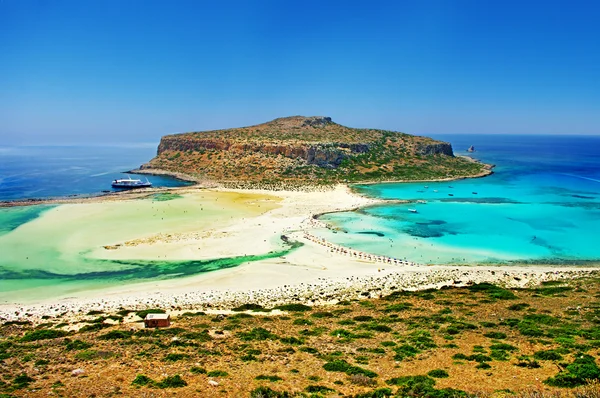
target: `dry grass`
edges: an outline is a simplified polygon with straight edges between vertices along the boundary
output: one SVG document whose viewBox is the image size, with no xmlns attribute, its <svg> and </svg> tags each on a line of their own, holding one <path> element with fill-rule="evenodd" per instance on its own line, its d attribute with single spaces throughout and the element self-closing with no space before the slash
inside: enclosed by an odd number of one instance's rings
<svg viewBox="0 0 600 398">
<path fill-rule="evenodd" d="M 47 397 L 174 396 L 249 397 L 251 391 L 263 385 L 276 391 L 303 392 L 311 385 L 336 391 L 323 396 L 351 396 L 381 388 L 399 388 L 386 384 L 387 380 L 404 376 L 426 375 L 432 369 L 444 369 L 450 377 L 436 379 L 435 387 L 464 390 L 477 397 L 598 397 L 600 389 L 597 381 L 583 387 L 564 389 L 548 386 L 542 382 L 555 375 L 581 351 L 597 357 L 599 329 L 596 316 L 600 289 L 596 279 L 571 282 L 570 290 L 531 290 L 513 291 L 515 299 L 499 299 L 506 291 L 471 291 L 465 287 L 347 303 L 279 316 L 251 312 L 218 320 L 215 316 L 198 314 L 178 317 L 170 329 L 109 335 L 123 338 L 108 340 L 101 338 L 116 329 L 127 332 L 140 326 L 132 324 L 110 326 L 98 331 L 77 333 L 64 337 L 27 342 L 22 337 L 35 329 L 30 325 L 5 325 L 1 327 L 0 350 L 0 390 L 9 396 Z M 524 356 L 532 359 L 535 352 L 550 349 L 561 351 L 562 361 L 541 360 L 539 369 L 516 366 Z M 179 374 L 188 386 L 162 389 L 155 387 L 162 380 Z M 523 325 L 533 322 L 544 333 L 539 336 L 523 335 Z M 137 375 L 144 375 L 157 384 L 131 385 Z M 16 389 L 15 379 L 23 374 L 32 379 L 27 385 Z M 483 336 L 491 331 L 504 333 L 506 338 L 496 340 Z M 325 363 L 347 363 L 343 369 L 325 370 Z M 60 319 L 50 319 L 44 329 L 54 330 Z M 77 377 L 70 376 L 73 369 L 83 369 L 85 373 Z M 499 347 L 506 351 L 506 357 L 496 355 Z M 452 359 L 458 353 L 470 359 Z M 76 339 L 92 345 L 73 344 Z M 480 362 L 489 365 L 488 369 L 480 368 Z M 209 385 L 210 380 L 218 382 L 218 386 Z M 92 315 L 90 320 L 104 315 Z"/>
</svg>

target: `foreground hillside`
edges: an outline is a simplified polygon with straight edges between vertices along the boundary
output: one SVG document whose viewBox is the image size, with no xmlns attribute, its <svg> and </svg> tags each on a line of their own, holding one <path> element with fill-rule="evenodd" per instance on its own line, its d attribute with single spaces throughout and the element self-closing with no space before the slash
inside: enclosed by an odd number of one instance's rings
<svg viewBox="0 0 600 398">
<path fill-rule="evenodd" d="M 63 321 L 60 316 L 46 318 L 47 323 L 36 326 L 21 322 L 4 323 L 0 328 L 0 397 L 33 397 L 61 396 L 68 397 L 154 396 L 203 397 L 429 397 L 492 396 L 547 397 L 598 397 L 600 372 L 596 362 L 600 346 L 600 286 L 595 278 L 564 283 L 552 282 L 532 289 L 510 290 L 487 284 L 412 293 L 400 291 L 381 298 L 342 302 L 332 306 L 310 307 L 300 304 L 282 305 L 277 311 L 248 304 L 227 315 L 187 312 L 175 318 L 170 328 L 145 329 L 134 312 L 125 309 L 113 314 L 92 311 L 76 323 Z"/>
<path fill-rule="evenodd" d="M 146 172 L 161 171 L 185 174 L 195 179 L 234 183 L 246 183 L 275 184 L 288 182 L 292 183 L 329 184 L 343 182 L 353 182 L 423 180 L 455 178 L 484 175 L 489 172 L 484 165 L 454 155 L 450 144 L 427 138 L 389 131 L 351 128 L 334 123 L 327 117 L 308 117 L 297 116 L 277 119 L 267 123 L 249 127 L 171 135 L 162 138 L 155 158 L 141 168 Z"/>
</svg>

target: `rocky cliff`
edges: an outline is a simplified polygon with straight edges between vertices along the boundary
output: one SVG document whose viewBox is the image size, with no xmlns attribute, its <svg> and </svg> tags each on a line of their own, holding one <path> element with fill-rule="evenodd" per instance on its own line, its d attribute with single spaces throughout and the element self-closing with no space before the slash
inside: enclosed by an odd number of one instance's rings
<svg viewBox="0 0 600 398">
<path fill-rule="evenodd" d="M 438 178 L 451 178 L 477 175 L 483 172 L 483 166 L 454 156 L 451 145 L 425 137 L 414 136 L 402 133 L 382 130 L 349 128 L 335 123 L 328 117 L 309 117 L 295 116 L 276 119 L 270 122 L 250 127 L 169 135 L 162 138 L 155 158 L 140 168 L 148 172 L 158 170 L 186 174 L 199 179 L 230 183 L 301 183 L 322 184 L 352 181 L 419 180 Z"/>
</svg>

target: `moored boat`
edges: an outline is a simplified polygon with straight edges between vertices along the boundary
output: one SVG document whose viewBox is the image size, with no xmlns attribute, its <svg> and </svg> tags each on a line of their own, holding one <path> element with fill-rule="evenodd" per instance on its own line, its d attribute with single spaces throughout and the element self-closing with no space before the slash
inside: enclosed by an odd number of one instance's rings
<svg viewBox="0 0 600 398">
<path fill-rule="evenodd" d="M 139 179 L 133 179 L 129 177 L 126 179 L 114 179 L 111 185 L 114 188 L 124 189 L 147 188 L 152 186 L 152 182 L 151 184 L 146 177 L 146 182 Z"/>
<path fill-rule="evenodd" d="M 409 207 L 408 211 L 413 213 L 417 213 L 417 210 L 415 209 L 410 209 Z"/>
</svg>

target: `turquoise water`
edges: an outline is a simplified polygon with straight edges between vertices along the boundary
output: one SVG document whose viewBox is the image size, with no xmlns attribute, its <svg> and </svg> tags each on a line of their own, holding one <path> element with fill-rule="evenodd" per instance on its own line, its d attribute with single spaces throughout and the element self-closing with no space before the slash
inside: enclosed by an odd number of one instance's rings
<svg viewBox="0 0 600 398">
<path fill-rule="evenodd" d="M 329 214 L 320 219 L 337 226 L 341 232 L 321 231 L 321 235 L 336 243 L 373 253 L 425 263 L 481 263 L 526 262 L 561 264 L 575 264 L 600 260 L 600 143 L 600 137 L 498 136 L 477 137 L 468 136 L 448 136 L 440 138 L 452 142 L 456 153 L 474 144 L 477 151 L 471 155 L 485 162 L 496 164 L 493 175 L 484 178 L 447 182 L 364 185 L 354 187 L 359 193 L 378 198 L 411 200 L 413 203 L 378 206 L 352 212 Z"/>
<path fill-rule="evenodd" d="M 273 239 L 273 250 L 267 253 L 201 260 L 160 260 L 154 256 L 136 260 L 99 258 L 92 252 L 108 242 L 126 241 L 129 233 L 136 237 L 140 234 L 160 231 L 169 233 L 173 227 L 183 231 L 215 224 L 220 219 L 229 217 L 236 212 L 219 206 L 228 199 L 217 195 L 214 204 L 204 194 L 202 207 L 194 206 L 198 198 L 164 194 L 147 199 L 94 206 L 88 205 L 35 206 L 0 209 L 0 303 L 32 302 L 74 294 L 79 292 L 168 279 L 174 280 L 199 274 L 238 266 L 244 263 L 285 256 L 302 244 Z"/>
</svg>

